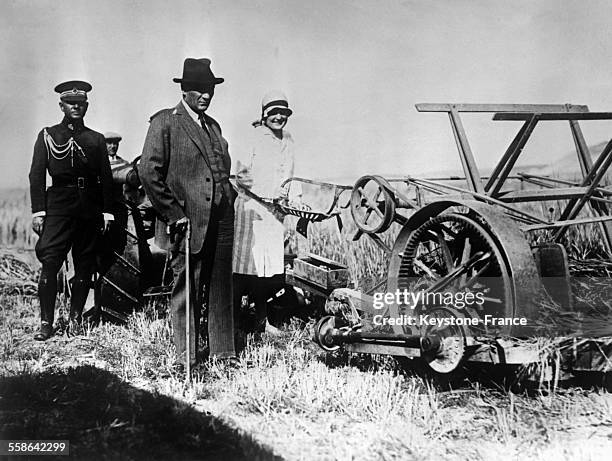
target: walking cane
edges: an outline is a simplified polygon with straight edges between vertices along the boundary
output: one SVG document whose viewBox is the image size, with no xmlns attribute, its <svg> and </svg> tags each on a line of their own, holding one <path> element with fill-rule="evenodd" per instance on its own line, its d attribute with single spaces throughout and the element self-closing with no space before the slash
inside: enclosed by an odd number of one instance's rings
<svg viewBox="0 0 612 461">
<path fill-rule="evenodd" d="M 191 225 L 190 220 L 187 220 L 187 223 L 185 239 L 185 263 L 186 281 L 185 279 L 186 287 L 186 359 L 186 377 L 189 381 L 191 376 L 190 349 L 190 336 L 191 338 L 190 323 L 191 318 L 190 309 L 190 247 Z"/>
</svg>

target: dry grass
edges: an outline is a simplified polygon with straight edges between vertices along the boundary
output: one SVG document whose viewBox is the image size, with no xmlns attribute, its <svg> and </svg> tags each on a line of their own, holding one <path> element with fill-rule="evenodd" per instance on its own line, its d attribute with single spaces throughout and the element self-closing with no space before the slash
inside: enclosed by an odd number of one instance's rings
<svg viewBox="0 0 612 461">
<path fill-rule="evenodd" d="M 275 453 L 288 460 L 335 459 L 514 459 L 525 456 L 541 459 L 601 459 L 612 446 L 612 396 L 604 392 L 565 390 L 530 397 L 482 387 L 475 383 L 457 391 L 440 392 L 425 380 L 400 371 L 392 359 L 374 359 L 342 354 L 326 356 L 311 344 L 309 327 L 291 324 L 280 339 L 264 338 L 258 341 L 251 337 L 241 356 L 242 365 L 233 370 L 218 362 L 199 367 L 192 382 L 187 382 L 171 365 L 175 357 L 167 320 L 141 313 L 135 315 L 127 327 L 104 325 L 77 337 L 58 336 L 43 344 L 32 341 L 31 334 L 36 321 L 32 303 L 27 298 L 5 297 L 0 300 L 3 309 L 0 335 L 3 379 L 77 367 L 90 366 L 110 372 L 135 388 L 156 395 L 163 395 L 191 405 L 202 414 L 210 413 L 252 435 L 259 443 L 273 448 Z M 116 438 L 130 428 L 119 420 L 109 429 Z M 55 415 L 58 425 L 66 414 Z M 70 399 L 60 392 L 60 399 Z M 5 413 L 2 424 L 8 424 Z"/>
<path fill-rule="evenodd" d="M 29 194 L 25 189 L 9 189 L 7 190 L 2 190 L 0 202 L 0 247 L 11 246 L 9 247 L 32 248 L 36 241 L 36 237 L 31 228 L 31 216 Z"/>
</svg>

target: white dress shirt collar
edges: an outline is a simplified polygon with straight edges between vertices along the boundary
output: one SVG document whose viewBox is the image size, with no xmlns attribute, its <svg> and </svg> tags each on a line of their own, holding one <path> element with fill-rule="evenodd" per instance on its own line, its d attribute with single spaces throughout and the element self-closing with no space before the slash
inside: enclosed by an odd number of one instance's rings
<svg viewBox="0 0 612 461">
<path fill-rule="evenodd" d="M 181 99 L 181 102 L 192 119 L 199 125 L 200 125 L 200 115 L 191 109 L 188 104 L 187 105 L 183 99 Z"/>
</svg>

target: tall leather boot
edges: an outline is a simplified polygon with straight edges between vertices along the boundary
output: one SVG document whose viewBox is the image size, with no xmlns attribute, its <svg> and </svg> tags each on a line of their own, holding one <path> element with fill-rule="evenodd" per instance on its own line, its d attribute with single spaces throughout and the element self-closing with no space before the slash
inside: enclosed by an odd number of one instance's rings
<svg viewBox="0 0 612 461">
<path fill-rule="evenodd" d="M 38 292 L 41 311 L 41 326 L 39 332 L 35 333 L 34 340 L 44 341 L 53 335 L 53 327 L 55 304 L 57 288 L 57 275 L 51 271 L 43 267 L 39 280 L 38 288 Z"/>
<path fill-rule="evenodd" d="M 70 323 L 80 326 L 82 321 L 82 314 L 84 307 L 90 288 L 91 282 L 91 278 L 85 278 L 81 277 L 77 278 L 76 275 L 72 282 L 71 304 L 70 309 Z"/>
</svg>

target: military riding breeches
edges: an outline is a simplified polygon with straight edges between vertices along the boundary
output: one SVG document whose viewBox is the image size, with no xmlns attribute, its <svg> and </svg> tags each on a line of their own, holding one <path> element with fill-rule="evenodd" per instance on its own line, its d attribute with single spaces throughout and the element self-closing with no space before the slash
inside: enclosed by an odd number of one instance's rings
<svg viewBox="0 0 612 461">
<path fill-rule="evenodd" d="M 72 283 L 70 317 L 78 321 L 82 313 L 90 287 L 92 276 L 95 269 L 96 248 L 99 231 L 100 221 L 69 216 L 46 216 L 42 234 L 36 245 L 36 254 L 42 265 L 38 288 L 41 310 L 41 320 L 50 324 L 53 323 L 57 285 L 57 274 L 70 249 L 72 249 L 72 253 L 75 275 Z"/>
<path fill-rule="evenodd" d="M 43 265 L 57 272 L 71 248 L 74 264 L 75 274 L 92 274 L 95 268 L 96 247 L 101 221 L 70 216 L 46 216 L 42 234 L 36 245 L 36 255 Z"/>
</svg>

